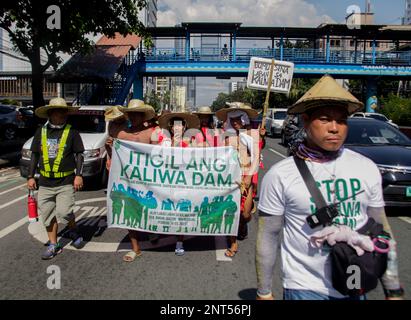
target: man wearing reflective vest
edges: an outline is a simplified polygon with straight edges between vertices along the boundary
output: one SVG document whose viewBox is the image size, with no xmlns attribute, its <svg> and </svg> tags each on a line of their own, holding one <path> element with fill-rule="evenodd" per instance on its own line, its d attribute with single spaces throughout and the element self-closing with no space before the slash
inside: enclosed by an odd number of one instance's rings
<svg viewBox="0 0 411 320">
<path fill-rule="evenodd" d="M 39 182 L 38 205 L 40 217 L 47 231 L 49 240 L 47 249 L 42 256 L 43 260 L 51 259 L 62 252 L 62 246 L 57 242 L 58 222 L 67 222 L 68 230 L 64 235 L 73 240 L 72 245 L 77 248 L 81 247 L 83 240 L 77 230 L 73 209 L 75 200 L 74 192 L 83 188 L 82 170 L 84 160 L 83 156 L 84 148 L 80 134 L 67 123 L 68 112 L 77 108 L 67 106 L 66 100 L 59 98 L 50 99 L 49 105 L 38 108 L 35 113 L 40 118 L 48 118 L 47 123 L 36 131 L 31 147 L 32 152 L 27 185 L 32 190 L 36 189 L 36 181 L 33 177 L 38 166 L 40 175 Z"/>
</svg>

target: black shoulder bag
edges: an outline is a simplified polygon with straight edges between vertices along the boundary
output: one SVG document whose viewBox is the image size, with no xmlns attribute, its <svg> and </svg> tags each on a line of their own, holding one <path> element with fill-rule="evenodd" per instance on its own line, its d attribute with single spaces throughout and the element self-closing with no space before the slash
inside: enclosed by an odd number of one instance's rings
<svg viewBox="0 0 411 320">
<path fill-rule="evenodd" d="M 388 254 L 375 251 L 371 252 L 365 252 L 362 256 L 358 256 L 355 250 L 345 242 L 340 242 L 331 247 L 330 257 L 332 260 L 332 283 L 334 288 L 342 294 L 353 297 L 362 295 L 376 288 L 379 280 L 385 272 L 387 267 Z M 317 207 L 317 211 L 306 218 L 308 225 L 313 229 L 319 226 L 331 225 L 333 219 L 339 214 L 334 205 L 327 205 L 320 191 L 317 187 L 315 181 L 304 160 L 294 156 L 294 160 L 301 175 Z M 370 236 L 372 240 L 377 239 L 380 237 L 389 238 L 389 234 L 384 231 L 382 225 L 376 222 L 373 218 L 369 218 L 365 226 L 356 231 L 359 233 Z M 349 266 L 358 266 L 360 271 L 360 288 L 356 287 L 349 279 L 353 274 Z M 386 251 L 389 249 L 387 243 L 378 242 L 378 247 Z"/>
</svg>

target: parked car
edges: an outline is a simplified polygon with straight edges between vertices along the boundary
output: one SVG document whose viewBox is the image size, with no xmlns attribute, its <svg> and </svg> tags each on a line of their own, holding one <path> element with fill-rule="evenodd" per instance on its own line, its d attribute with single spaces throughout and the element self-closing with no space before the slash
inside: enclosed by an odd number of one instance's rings
<svg viewBox="0 0 411 320">
<path fill-rule="evenodd" d="M 278 136 L 281 134 L 284 121 L 286 119 L 287 115 L 287 109 L 285 108 L 279 108 L 277 109 L 269 109 L 267 114 L 266 121 L 266 125 L 267 135 L 274 137 L 274 136 Z"/>
<path fill-rule="evenodd" d="M 345 142 L 346 147 L 359 153 L 369 158 L 377 164 L 382 176 L 383 190 L 386 206 L 399 207 L 411 207 L 411 140 L 397 129 L 385 122 L 372 119 L 358 118 L 348 118 L 348 123 L 349 129 L 347 138 Z"/>
<path fill-rule="evenodd" d="M 399 129 L 399 127 L 398 125 L 394 123 L 384 115 L 383 114 L 370 112 L 371 113 L 365 112 L 357 112 L 350 116 L 353 117 L 372 118 L 378 120 L 386 122 L 398 129 Z"/>
<path fill-rule="evenodd" d="M 24 119 L 23 116 L 16 106 L 10 105 L 0 105 L 0 140 L 13 140 L 17 138 L 19 129 L 25 127 Z"/>
<path fill-rule="evenodd" d="M 104 185 L 107 180 L 106 160 L 107 154 L 105 147 L 105 143 L 108 136 L 108 125 L 105 121 L 104 116 L 104 111 L 109 106 L 81 106 L 78 111 L 69 115 L 68 121 L 73 127 L 79 131 L 85 148 L 84 159 L 83 176 L 86 178 L 92 178 Z M 22 149 L 22 157 L 20 161 L 20 172 L 22 177 L 27 177 L 31 154 L 30 150 L 33 138 L 32 136 L 24 145 Z"/>
</svg>

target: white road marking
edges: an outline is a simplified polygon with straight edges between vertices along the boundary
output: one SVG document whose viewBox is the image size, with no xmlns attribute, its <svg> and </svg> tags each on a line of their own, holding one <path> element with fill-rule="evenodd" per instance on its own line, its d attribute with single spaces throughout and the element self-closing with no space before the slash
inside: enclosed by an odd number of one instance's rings
<svg viewBox="0 0 411 320">
<path fill-rule="evenodd" d="M 399 219 L 408 223 L 411 224 L 411 218 L 409 217 L 398 217 Z"/>
<path fill-rule="evenodd" d="M 232 262 L 232 258 L 224 256 L 226 255 L 224 254 L 227 249 L 227 244 L 226 237 L 220 236 L 216 236 L 215 239 L 215 245 L 216 251 L 215 249 L 216 255 L 216 260 L 219 261 Z"/>
<path fill-rule="evenodd" d="M 21 188 L 25 186 L 27 186 L 27 184 L 25 183 L 21 185 L 20 185 L 8 190 L 1 192 L 0 191 L 0 196 L 7 193 Z"/>
<path fill-rule="evenodd" d="M 0 239 L 14 231 L 20 227 L 28 222 L 28 218 L 26 217 L 25 217 L 21 219 L 9 226 L 0 231 Z"/>
<path fill-rule="evenodd" d="M 19 202 L 19 201 L 28 197 L 28 195 L 24 195 L 22 196 L 17 198 L 0 206 L 0 210 L 9 206 L 17 202 Z"/>
<path fill-rule="evenodd" d="M 20 174 L 21 173 L 16 173 L 14 174 L 2 176 L 0 176 L 0 183 L 1 183 L 8 180 L 15 178 L 17 178 L 21 177 Z"/>
<path fill-rule="evenodd" d="M 284 155 L 271 148 L 269 148 L 270 151 L 282 157 L 282 158 L 286 158 L 288 157 Z"/>
</svg>

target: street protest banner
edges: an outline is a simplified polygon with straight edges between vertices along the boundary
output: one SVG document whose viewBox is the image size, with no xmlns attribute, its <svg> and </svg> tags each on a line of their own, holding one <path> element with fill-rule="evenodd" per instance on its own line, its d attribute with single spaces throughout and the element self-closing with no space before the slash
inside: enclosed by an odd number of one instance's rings
<svg viewBox="0 0 411 320">
<path fill-rule="evenodd" d="M 250 61 L 247 83 L 247 87 L 252 89 L 263 90 L 267 90 L 268 88 L 270 71 L 270 67 L 272 63 L 272 59 L 261 58 L 257 57 L 252 57 Z M 276 60 L 274 60 L 274 65 L 273 69 L 271 86 L 270 91 L 272 92 L 285 93 L 289 93 L 291 86 L 293 77 L 294 69 L 294 65 L 292 62 L 288 62 Z"/>
<path fill-rule="evenodd" d="M 107 194 L 107 220 L 108 226 L 164 234 L 199 235 L 237 235 L 240 212 L 240 190 L 238 184 L 241 180 L 241 170 L 239 165 L 237 151 L 230 147 L 204 148 L 175 148 L 144 144 L 120 140 L 114 140 L 113 150 Z"/>
</svg>

